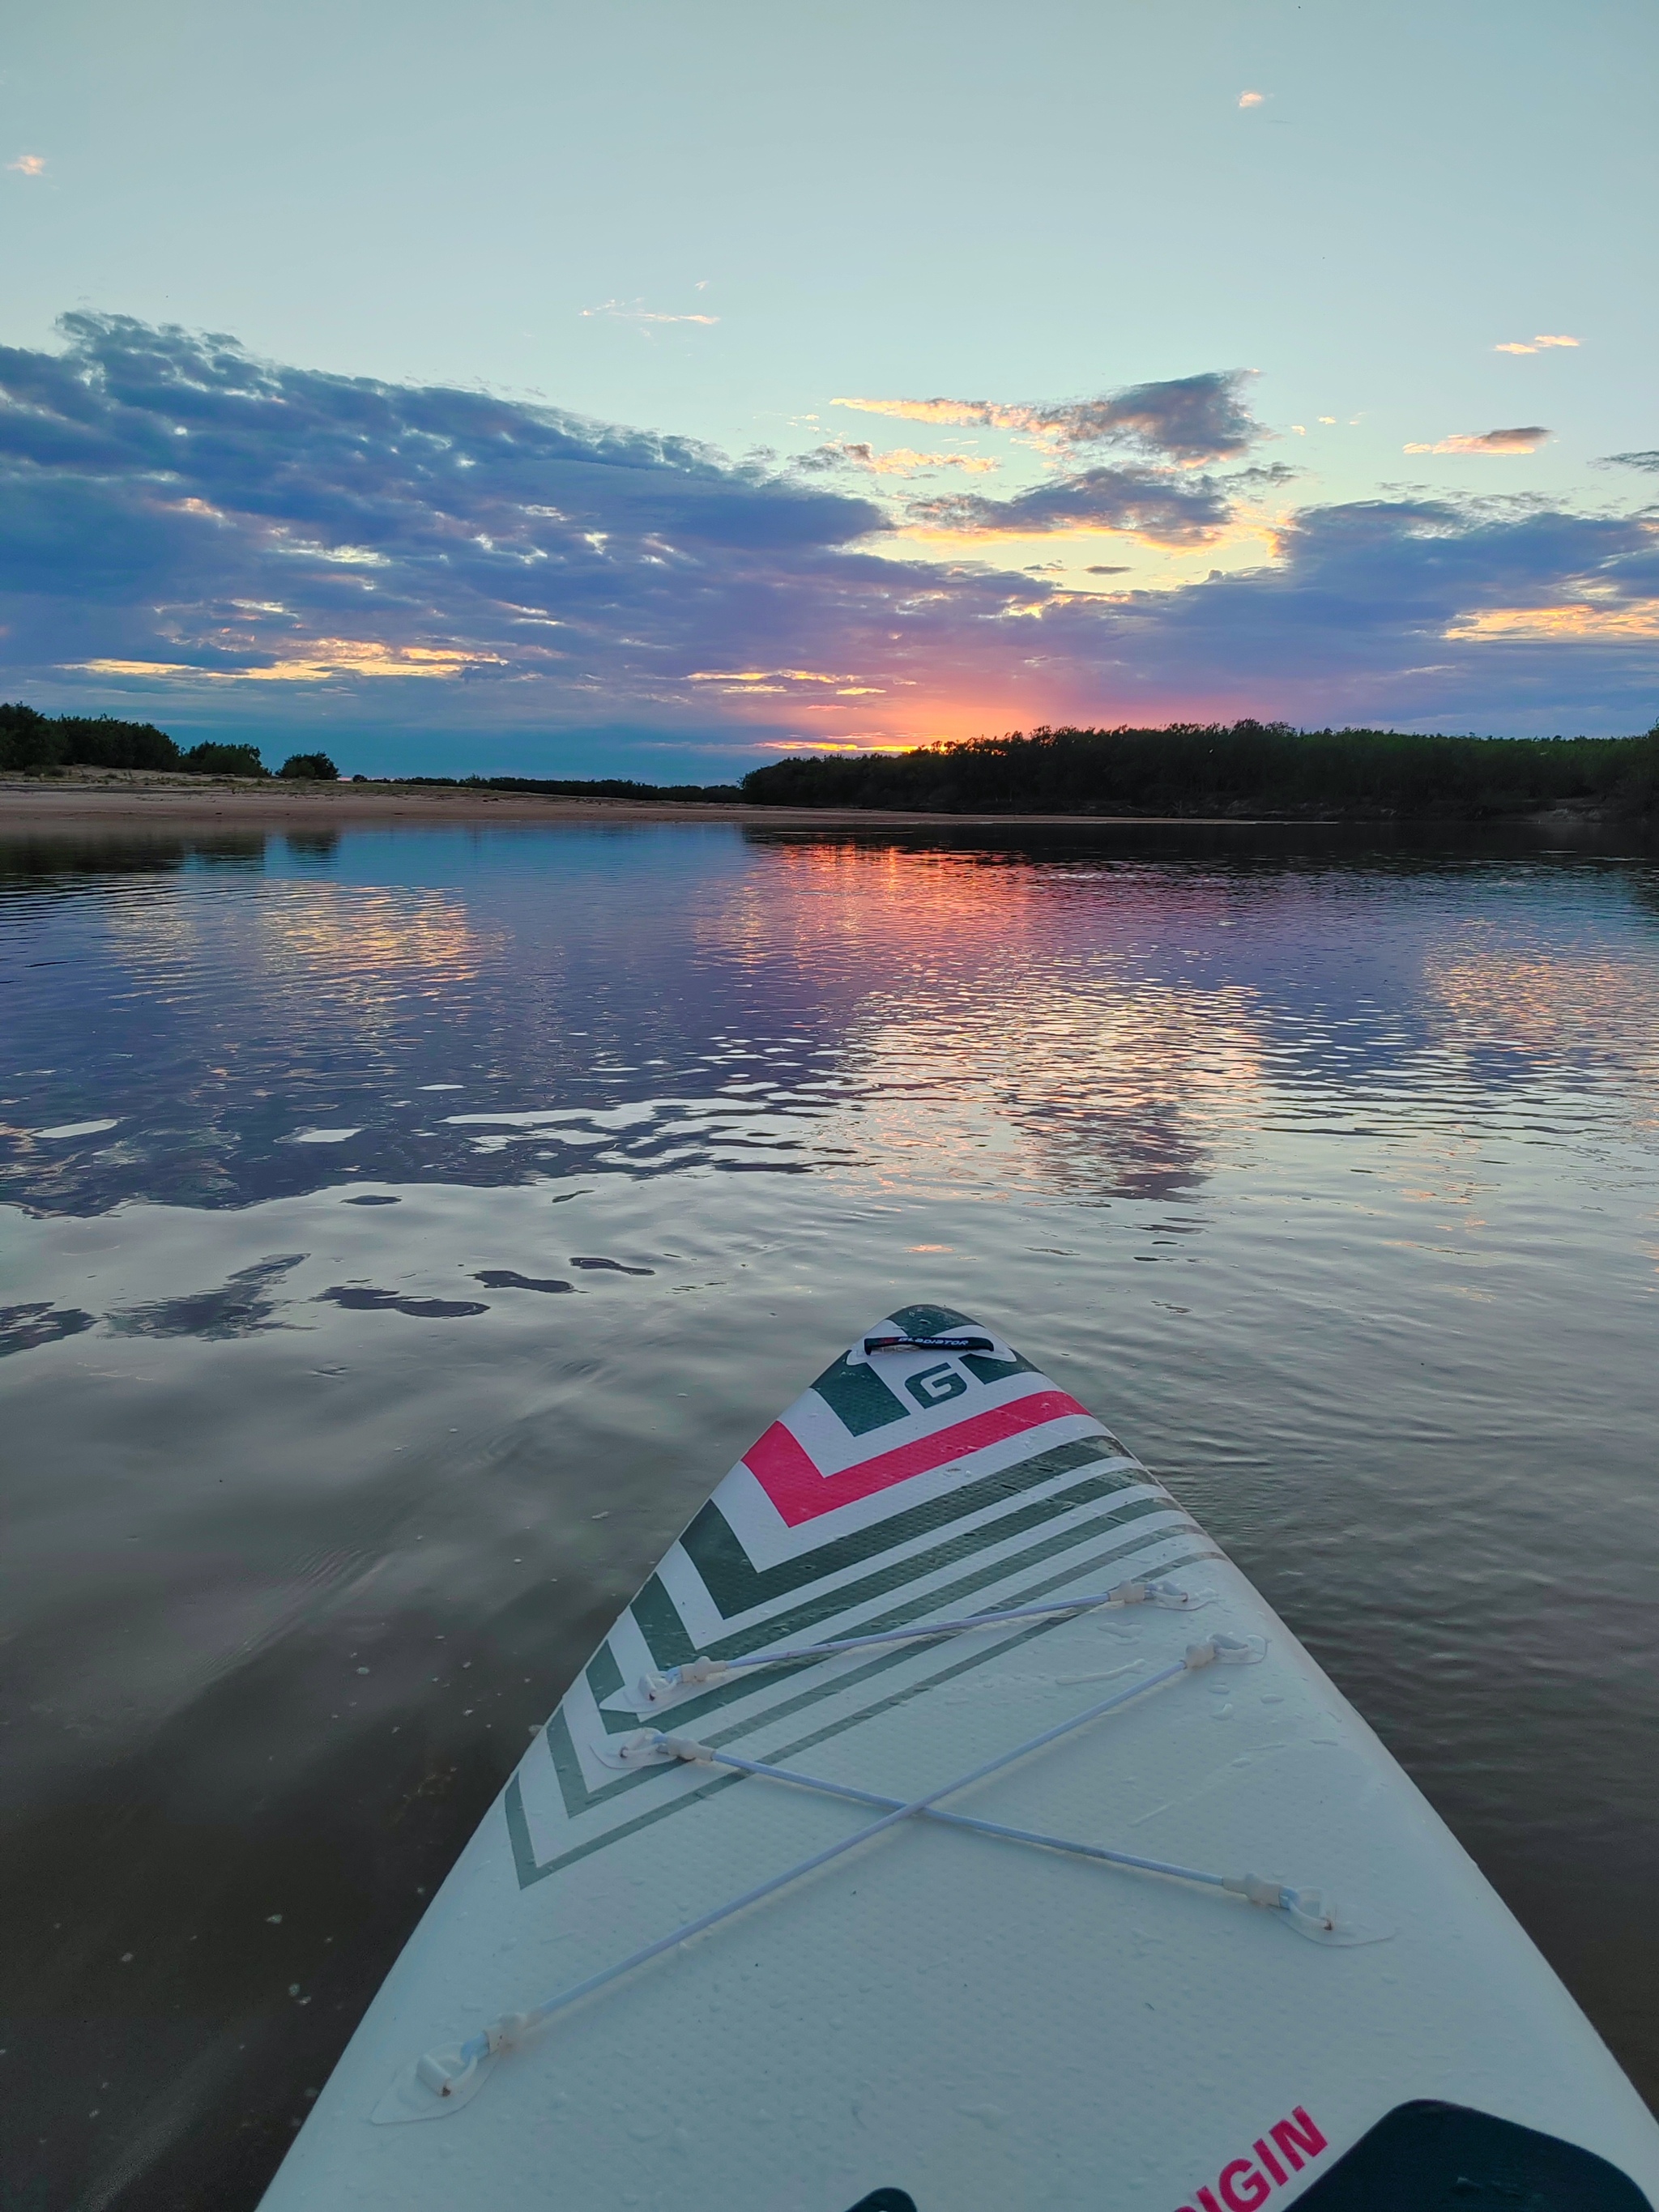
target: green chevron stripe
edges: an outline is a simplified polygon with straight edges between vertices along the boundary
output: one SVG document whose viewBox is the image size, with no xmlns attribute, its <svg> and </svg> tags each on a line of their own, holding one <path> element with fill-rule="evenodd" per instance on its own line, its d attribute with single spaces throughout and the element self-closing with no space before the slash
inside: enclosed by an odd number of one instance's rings
<svg viewBox="0 0 1659 2212">
<path fill-rule="evenodd" d="M 596 1705 L 623 1687 L 624 1679 L 608 1639 L 602 1642 L 584 1671 L 584 1676 Z"/>
<path fill-rule="evenodd" d="M 920 1304 L 902 1309 L 891 1317 L 908 1334 L 921 1336 L 947 1334 L 965 1328 L 978 1328 L 983 1327 L 970 1317 L 944 1307 Z M 1016 1352 L 1010 1360 L 1001 1360 L 981 1354 L 962 1355 L 960 1364 L 986 1383 L 1001 1381 L 1018 1372 L 1037 1372 L 1032 1364 Z"/>
<path fill-rule="evenodd" d="M 648 1577 L 629 1609 L 658 1667 L 679 1665 L 698 1656 L 698 1649 L 687 1631 L 678 1611 L 659 1575 L 654 1573 Z"/>
<path fill-rule="evenodd" d="M 515 1771 L 503 1795 L 503 1808 L 519 1884 L 523 1889 L 747 1778 L 725 1774 L 544 1862 L 538 1861 L 523 1805 L 521 1785 Z M 769 1757 L 779 1764 L 1009 1651 L 1066 1623 L 1042 1621 L 868 1707 L 775 1750 Z M 562 1706 L 549 1722 L 545 1734 L 567 1813 L 573 1819 L 654 1778 L 648 1771 L 625 1777 L 591 1793 L 584 1783 Z M 712 1737 L 716 1745 L 740 1739 L 755 1728 L 804 1711 L 915 1656 L 912 1650 L 882 1656 L 850 1674 L 817 1686 L 784 1705 L 768 1709 Z M 1020 1595 L 1020 1602 L 1036 1602 L 1086 1568 L 1108 1565 L 1160 1540 L 1158 1534 L 1147 1534 L 1083 1562 L 1072 1562 L 1064 1571 Z M 1222 1553 L 1206 1542 L 1165 1564 L 1165 1574 Z"/>
<path fill-rule="evenodd" d="M 898 1397 L 872 1365 L 842 1356 L 810 1386 L 825 1401 L 850 1433 L 860 1437 L 915 1415 L 916 1408 Z M 1018 1372 L 1036 1372 L 1031 1363 L 1017 1354 L 1006 1360 L 983 1354 L 963 1354 L 959 1363 L 986 1384 L 1005 1381 Z M 937 1320 L 943 1309 L 911 1309 L 907 1311 L 929 1316 L 937 1325 L 914 1328 L 911 1333 L 931 1334 L 945 1333 L 956 1324 Z"/>
<path fill-rule="evenodd" d="M 1037 1373 L 1034 1364 L 1017 1353 L 1009 1360 L 1001 1360 L 987 1354 L 967 1353 L 959 1356 L 961 1364 L 987 1384 L 1006 1380 L 1018 1372 Z"/>
<path fill-rule="evenodd" d="M 811 1389 L 828 1404 L 845 1427 L 858 1437 L 913 1416 L 916 1409 L 898 1399 L 869 1364 L 852 1364 L 845 1354 L 812 1383 Z"/>
<path fill-rule="evenodd" d="M 901 1626 L 969 1596 L 979 1589 L 1123 1526 L 1121 1516 L 1066 1530 L 1011 1560 L 998 1560 L 942 1590 L 923 1594 L 890 1611 L 870 1632 Z M 635 1788 L 650 1778 L 644 1771 L 588 1791 L 561 1706 L 548 1724 L 547 1734 L 570 1817 Z M 1061 1571 L 1011 1601 L 1034 1601 L 1091 1566 L 1108 1563 L 1188 1532 L 1201 1535 L 1195 1524 L 1184 1520 L 1170 1528 L 1148 1532 L 1113 1547 L 1083 1563 L 1069 1563 Z M 798 1699 L 766 1709 L 760 1719 L 793 1712 L 916 1655 L 913 1647 L 878 1656 L 862 1667 L 804 1692 Z M 690 1723 L 753 1694 L 757 1685 L 750 1680 L 721 1686 L 674 1708 L 677 1723 Z M 635 1733 L 641 1724 L 636 1715 L 600 1712 L 598 1717 L 611 1735 Z M 729 1734 L 738 1735 L 758 1723 L 750 1717 Z M 1130 1518 L 1160 1509 L 1149 1503 Z"/>
<path fill-rule="evenodd" d="M 856 1581 L 826 1590 L 820 1589 L 797 1606 L 708 1643 L 707 1656 L 731 1659 L 807 1631 L 824 1621 L 911 1584 L 960 1559 L 1018 1536 L 1111 1494 L 1140 1486 L 1135 1476 L 1118 1473 L 1093 1476 L 951 1537 L 930 1549 L 895 1560 Z M 677 1665 L 696 1655 L 679 1615 L 657 1577 L 653 1577 L 632 1610 L 658 1666 Z M 1159 1497 L 1116 1509 L 1121 1517 L 1132 1519 L 1143 1512 L 1169 1510 L 1168 1500 Z"/>
<path fill-rule="evenodd" d="M 732 1619 L 1005 1500 L 1076 1468 L 1121 1455 L 1099 1437 L 1091 1437 L 1051 1449 L 769 1568 L 757 1570 L 718 1505 L 712 1500 L 696 1514 L 682 1540 L 682 1545 L 724 1620 Z M 1138 1466 L 1122 1474 L 1119 1487 L 1151 1480 Z"/>
<path fill-rule="evenodd" d="M 890 1317 L 905 1334 L 911 1336 L 932 1336 L 983 1327 L 971 1317 L 948 1308 L 920 1303 L 897 1310 Z"/>
<path fill-rule="evenodd" d="M 1141 1501 L 1060 1532 L 1012 1558 L 1000 1558 L 940 1589 L 916 1594 L 869 1624 L 867 1632 L 878 1633 L 886 1628 L 904 1626 L 923 1615 L 939 1613 L 989 1584 L 995 1583 L 1106 1531 L 1118 1529 L 1146 1516 L 1178 1510 L 1162 1498 Z M 683 1721 L 688 1722 L 752 1693 L 752 1683 L 743 1680 L 716 1687 L 674 1708 Z M 608 1735 L 628 1734 L 639 1726 L 638 1715 L 600 1709 L 598 1717 Z M 791 1615 L 788 1622 L 767 1624 L 768 1634 L 786 1632 L 800 1617 Z M 987 1549 L 1004 1531 L 997 1528 L 985 1533 L 976 1549 Z M 740 1656 L 731 1650 L 717 1645 L 711 1656 Z M 825 1616 L 820 1607 L 805 1624 L 810 1626 Z"/>
<path fill-rule="evenodd" d="M 1138 1501 L 1051 1537 L 1010 1559 L 1000 1559 L 942 1588 L 913 1596 L 898 1607 L 861 1625 L 860 1632 L 876 1634 L 949 1608 L 978 1591 L 1107 1530 L 1121 1528 L 1152 1514 L 1180 1510 L 1162 1498 Z M 787 1617 L 710 1645 L 708 1656 L 732 1658 L 777 1638 L 795 1634 L 842 1610 L 843 1592 L 835 1592 Z M 678 1726 L 753 1692 L 750 1681 L 725 1684 L 675 1707 Z M 906 1562 L 856 1587 L 866 1599 L 914 1582 L 918 1562 Z M 1099 1495 L 1094 1485 L 1081 1485 L 1052 1502 L 1057 1511 L 1067 1510 Z M 640 1725 L 637 1717 L 602 1711 L 600 1717 L 608 1735 L 628 1733 Z M 983 1550 L 1009 1533 L 1006 1521 L 975 1534 L 971 1550 Z M 966 1538 L 933 1561 L 936 1566 L 946 1558 L 972 1556 Z"/>
</svg>

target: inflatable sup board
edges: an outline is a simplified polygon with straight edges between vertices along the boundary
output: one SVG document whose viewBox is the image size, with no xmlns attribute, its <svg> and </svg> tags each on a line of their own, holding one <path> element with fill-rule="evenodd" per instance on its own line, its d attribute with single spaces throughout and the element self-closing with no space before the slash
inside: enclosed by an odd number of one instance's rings
<svg viewBox="0 0 1659 2212">
<path fill-rule="evenodd" d="M 945 1308 L 915 1305 L 887 1317 L 831 1365 L 725 1477 L 564 1697 L 425 1914 L 328 2081 L 265 2197 L 264 2212 L 472 2212 L 487 2205 L 588 2212 L 1017 2212 L 1028 2206 L 1152 2212 L 1249 2212 L 1291 2202 L 1335 2212 L 1639 2212 L 1659 2197 L 1659 2127 L 1517 1923 L 1378 1741 L 1206 1533 L 1101 1422 L 984 1327 Z"/>
</svg>

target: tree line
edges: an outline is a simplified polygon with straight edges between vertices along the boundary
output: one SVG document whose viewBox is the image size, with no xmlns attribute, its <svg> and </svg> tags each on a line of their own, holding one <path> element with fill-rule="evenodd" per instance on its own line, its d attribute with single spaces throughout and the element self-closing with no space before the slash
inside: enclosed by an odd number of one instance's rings
<svg viewBox="0 0 1659 2212">
<path fill-rule="evenodd" d="M 382 780 L 413 787 L 487 790 L 545 796 L 706 804 L 730 804 L 740 801 L 744 794 L 738 785 L 655 784 L 630 779 L 568 779 L 474 775 L 466 777 L 413 776 Z"/>
<path fill-rule="evenodd" d="M 1159 727 L 1048 728 L 881 754 L 791 757 L 749 772 L 739 785 L 660 785 L 623 778 L 416 777 L 392 780 L 419 786 L 601 799 L 945 813 L 1481 818 L 1530 813 L 1563 804 L 1596 806 L 1625 815 L 1659 814 L 1659 726 L 1642 737 L 1521 739 L 1418 734 L 1367 728 L 1298 730 L 1287 724 L 1243 720 L 1230 726 L 1177 723 Z M 40 775 L 79 767 L 269 778 L 257 746 L 204 740 L 185 750 L 156 726 L 100 716 L 46 715 L 18 702 L 0 706 L 0 772 Z M 338 771 L 325 753 L 291 754 L 276 773 L 281 778 L 334 781 Z"/>
<path fill-rule="evenodd" d="M 1243 720 L 1231 726 L 1175 723 L 1160 728 L 1054 728 L 918 747 L 894 754 L 792 757 L 750 772 L 742 781 L 744 800 L 765 805 L 995 813 L 1458 817 L 1463 818 L 1520 814 L 1577 801 L 1638 814 L 1659 809 L 1659 727 L 1639 738 L 1522 739 L 1413 734 L 1378 729 L 1297 730 L 1287 724 Z"/>
<path fill-rule="evenodd" d="M 171 736 L 152 724 L 125 721 L 109 716 L 46 715 L 21 702 L 0 703 L 0 772 L 40 775 L 76 767 L 266 778 L 270 775 L 256 745 L 205 741 L 183 750 Z M 276 775 L 291 780 L 336 781 L 338 770 L 327 755 L 319 752 L 289 756 Z"/>
</svg>

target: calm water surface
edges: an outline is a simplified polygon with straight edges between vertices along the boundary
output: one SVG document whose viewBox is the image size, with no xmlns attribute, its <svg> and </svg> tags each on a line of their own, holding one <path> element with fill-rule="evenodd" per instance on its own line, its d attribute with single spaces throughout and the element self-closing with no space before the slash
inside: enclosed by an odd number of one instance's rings
<svg viewBox="0 0 1659 2212">
<path fill-rule="evenodd" d="M 835 1348 L 895 1303 L 933 1297 L 992 1320 L 1128 1437 L 1238 1559 L 1388 1741 L 1534 1934 L 1650 2100 L 1659 2092 L 1659 1928 L 1651 1908 L 1656 1741 L 1659 867 L 1619 854 L 1420 849 L 1156 831 L 952 847 L 691 825 L 375 833 L 0 850 L 3 1554 L 0 1558 L 0 2156 L 7 2212 L 250 2207 L 422 1905 L 581 1659 L 717 1478 Z"/>
</svg>

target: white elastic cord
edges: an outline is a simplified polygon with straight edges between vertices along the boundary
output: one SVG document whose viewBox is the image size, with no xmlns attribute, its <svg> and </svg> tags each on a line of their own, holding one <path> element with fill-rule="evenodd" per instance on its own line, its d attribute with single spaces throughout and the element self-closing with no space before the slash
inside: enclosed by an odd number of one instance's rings
<svg viewBox="0 0 1659 2212">
<path fill-rule="evenodd" d="M 627 1958 L 545 1999 L 525 2012 L 504 2016 L 458 2047 L 453 2069 L 447 2063 L 449 2054 L 428 2053 L 416 2065 L 416 2077 L 444 2099 L 487 2057 L 512 2045 L 547 2019 L 670 1950 L 801 1879 L 904 1820 L 927 1811 L 941 1799 L 980 1781 L 1189 1670 L 1185 1658 L 1166 1667 L 960 1776 L 909 1802 L 899 1803 L 878 1820 L 629 1954 Z"/>
<path fill-rule="evenodd" d="M 918 1817 L 966 1830 L 1219 1888 L 1236 1888 L 1237 1884 L 1221 1875 L 1036 1832 L 1031 1832 L 929 1806 Z M 663 1754 L 684 1759 L 700 1759 L 753 1776 L 787 1783 L 811 1790 L 879 1808 L 898 1808 L 904 1801 L 690 1742 L 685 1739 L 663 1736 L 657 1747 Z M 1241 1888 L 1256 1904 L 1268 1900 Z"/>
<path fill-rule="evenodd" d="M 718 1686 L 739 1672 L 781 1664 L 806 1662 L 859 1650 L 987 1630 L 1024 1620 L 1067 1616 L 1097 1609 L 1151 1603 L 1167 1609 L 1191 1608 L 1200 1601 L 1174 1585 L 1154 1582 L 1129 1582 L 1103 1594 L 992 1611 L 966 1617 L 728 1659 L 702 1656 L 665 1672 L 642 1676 L 637 1686 L 635 1703 L 647 1708 L 663 1703 L 678 1690 Z"/>
<path fill-rule="evenodd" d="M 1355 1941 L 1371 1932 L 1339 1917 L 1337 1907 L 1318 1891 L 1292 1887 L 1278 1879 L 1253 1875 L 1225 1876 L 1113 1849 L 957 1814 L 929 1804 L 917 1817 L 991 1837 L 1077 1856 L 1108 1864 L 1182 1881 L 1239 1896 L 1253 1906 L 1282 1912 L 1297 1932 L 1324 1941 Z M 659 1735 L 651 1747 L 659 1757 L 716 1765 L 749 1776 L 774 1780 L 877 1808 L 897 1809 L 902 1800 L 741 1756 L 685 1738 Z M 1218 1638 L 1208 1645 L 1192 1646 L 1183 1664 L 1192 1672 L 1215 1662 L 1249 1663 L 1255 1655 L 1243 1640 Z"/>
</svg>

